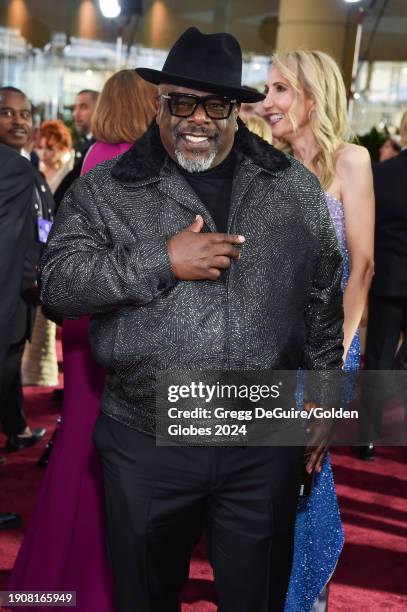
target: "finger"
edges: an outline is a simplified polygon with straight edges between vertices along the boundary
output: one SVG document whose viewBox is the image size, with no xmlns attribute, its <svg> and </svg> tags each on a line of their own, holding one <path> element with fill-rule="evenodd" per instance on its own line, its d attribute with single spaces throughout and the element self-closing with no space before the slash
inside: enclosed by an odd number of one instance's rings
<svg viewBox="0 0 407 612">
<path fill-rule="evenodd" d="M 203 217 L 200 215 L 196 215 L 195 219 L 192 224 L 187 227 L 184 231 L 190 231 L 195 233 L 199 233 L 203 229 L 204 223 Z"/>
<path fill-rule="evenodd" d="M 212 245 L 212 251 L 214 256 L 225 256 L 236 259 L 240 259 L 241 254 L 239 249 L 237 249 L 230 244 L 220 243 L 221 244 Z"/>
<path fill-rule="evenodd" d="M 307 446 L 304 453 L 304 462 L 307 463 L 315 447 Z"/>
<path fill-rule="evenodd" d="M 214 256 L 210 261 L 210 266 L 214 268 L 223 269 L 229 269 L 231 264 L 231 261 L 229 257 L 223 256 Z"/>
<path fill-rule="evenodd" d="M 236 235 L 224 233 L 213 233 L 212 236 L 214 242 L 217 243 L 241 244 L 245 242 L 245 237 L 241 235 Z"/>
<path fill-rule="evenodd" d="M 317 451 L 315 450 L 309 455 L 308 460 L 306 466 L 306 473 L 311 474 L 314 470 L 317 459 Z"/>
<path fill-rule="evenodd" d="M 318 460 L 315 468 L 318 473 L 320 473 L 322 469 L 323 464 L 325 457 L 325 449 L 321 454 Z"/>
<path fill-rule="evenodd" d="M 321 445 L 325 448 L 327 447 L 330 441 L 331 431 L 331 427 L 326 427 L 324 423 L 320 424 L 311 423 L 310 433 L 308 435 L 308 445 L 315 447 Z"/>
<path fill-rule="evenodd" d="M 219 268 L 211 267 L 208 271 L 208 278 L 209 280 L 213 280 L 215 281 L 219 279 L 221 275 L 221 270 L 217 269 Z"/>
<path fill-rule="evenodd" d="M 308 460 L 306 467 L 306 471 L 311 474 L 315 469 L 317 465 L 321 455 L 325 452 L 325 446 L 321 444 L 317 447 L 313 448 Z"/>
</svg>

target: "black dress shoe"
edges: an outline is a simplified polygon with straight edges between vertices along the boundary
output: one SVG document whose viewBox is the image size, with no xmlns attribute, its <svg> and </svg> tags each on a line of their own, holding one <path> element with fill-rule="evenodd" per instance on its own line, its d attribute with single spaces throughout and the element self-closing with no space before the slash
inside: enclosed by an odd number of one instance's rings
<svg viewBox="0 0 407 612">
<path fill-rule="evenodd" d="M 13 513 L 0 513 L 0 530 L 12 529 L 21 527 L 22 523 L 21 517 L 17 514 Z"/>
<path fill-rule="evenodd" d="M 58 416 L 56 427 L 41 456 L 37 463 L 37 467 L 45 468 L 47 467 L 50 459 L 53 448 L 54 443 L 59 430 L 60 425 L 62 421 L 62 416 Z"/>
<path fill-rule="evenodd" d="M 358 446 L 353 448 L 353 450 L 358 457 L 362 460 L 367 461 L 372 461 L 374 460 L 375 452 L 375 448 L 373 443 L 369 443 L 368 445 Z"/>
<path fill-rule="evenodd" d="M 44 436 L 46 432 L 46 428 L 37 428 L 32 430 L 32 434 L 28 436 L 19 435 L 9 436 L 7 440 L 6 447 L 6 452 L 13 452 L 22 450 L 26 448 L 34 445 Z"/>
</svg>

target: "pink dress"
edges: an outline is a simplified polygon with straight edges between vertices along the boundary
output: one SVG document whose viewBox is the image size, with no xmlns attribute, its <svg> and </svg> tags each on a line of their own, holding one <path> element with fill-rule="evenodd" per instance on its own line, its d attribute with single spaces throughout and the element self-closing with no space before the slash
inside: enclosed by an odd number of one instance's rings
<svg viewBox="0 0 407 612">
<path fill-rule="evenodd" d="M 88 612 L 93 609 L 102 612 L 111 612 L 115 610 L 112 572 L 107 558 L 101 465 L 97 453 L 92 444 L 92 433 L 99 410 L 99 400 L 104 384 L 104 372 L 94 361 L 91 355 L 88 339 L 88 316 L 75 320 L 65 320 L 63 324 L 64 390 L 62 421 L 34 510 L 15 564 L 8 590 L 76 591 L 76 612 Z M 90 150 L 84 162 L 82 173 L 89 171 L 95 165 L 125 152 L 131 145 L 126 143 L 112 144 L 97 142 Z M 61 609 L 38 606 L 34 609 L 49 612 Z"/>
<path fill-rule="evenodd" d="M 125 153 L 132 145 L 128 143 L 121 143 L 113 144 L 102 142 L 97 142 L 91 146 L 86 156 L 83 164 L 81 174 L 85 174 L 95 166 L 118 155 Z"/>
</svg>

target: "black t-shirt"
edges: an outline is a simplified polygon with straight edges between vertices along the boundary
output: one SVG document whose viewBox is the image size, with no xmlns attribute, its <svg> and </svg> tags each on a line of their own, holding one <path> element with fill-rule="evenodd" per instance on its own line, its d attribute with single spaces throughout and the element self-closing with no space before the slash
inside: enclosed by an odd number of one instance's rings
<svg viewBox="0 0 407 612">
<path fill-rule="evenodd" d="M 191 173 L 181 168 L 180 170 L 184 177 L 198 196 L 209 212 L 214 221 L 218 231 L 223 232 L 227 232 L 227 224 L 230 207 L 231 196 L 234 172 L 236 161 L 233 150 L 224 161 L 215 167 L 203 172 Z"/>
</svg>

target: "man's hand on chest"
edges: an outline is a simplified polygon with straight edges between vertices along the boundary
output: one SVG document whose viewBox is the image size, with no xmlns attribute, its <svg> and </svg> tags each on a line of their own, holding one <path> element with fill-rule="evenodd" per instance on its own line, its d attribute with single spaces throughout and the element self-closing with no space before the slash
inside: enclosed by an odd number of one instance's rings
<svg viewBox="0 0 407 612">
<path fill-rule="evenodd" d="M 239 260 L 241 251 L 233 245 L 241 245 L 245 240 L 244 236 L 219 233 L 201 233 L 204 223 L 202 217 L 198 215 L 193 223 L 184 230 L 173 236 L 167 242 L 173 275 L 179 280 L 217 280 L 220 276 L 222 271 L 230 267 L 232 259 Z"/>
</svg>

